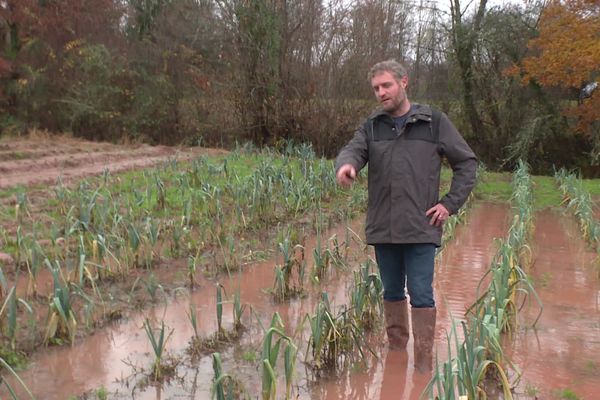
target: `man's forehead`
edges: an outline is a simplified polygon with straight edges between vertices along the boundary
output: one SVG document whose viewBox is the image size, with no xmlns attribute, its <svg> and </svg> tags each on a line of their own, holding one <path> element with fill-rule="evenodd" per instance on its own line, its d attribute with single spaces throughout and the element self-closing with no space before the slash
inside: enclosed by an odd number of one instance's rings
<svg viewBox="0 0 600 400">
<path fill-rule="evenodd" d="M 381 83 L 389 81 L 394 81 L 395 79 L 392 73 L 388 71 L 382 71 L 377 73 L 376 73 L 372 76 L 371 81 L 373 83 L 378 82 L 376 83 Z"/>
</svg>

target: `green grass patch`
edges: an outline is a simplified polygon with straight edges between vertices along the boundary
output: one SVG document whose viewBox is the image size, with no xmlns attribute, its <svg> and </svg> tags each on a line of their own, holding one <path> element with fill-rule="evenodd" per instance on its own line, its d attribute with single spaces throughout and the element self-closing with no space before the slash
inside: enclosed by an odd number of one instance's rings
<svg viewBox="0 0 600 400">
<path fill-rule="evenodd" d="M 600 179 L 582 179 L 582 183 L 584 188 L 593 196 L 600 196 Z"/>
<path fill-rule="evenodd" d="M 474 191 L 476 198 L 480 200 L 498 203 L 509 203 L 512 192 L 511 179 L 512 181 L 512 173 L 508 172 L 492 172 L 486 171 L 480 179 Z M 534 209 L 539 210 L 551 207 L 559 207 L 563 199 L 554 177 L 546 176 L 532 176 L 534 187 Z M 593 194 L 597 192 L 600 197 L 600 180 L 585 180 L 585 185 Z"/>
<path fill-rule="evenodd" d="M 554 177 L 546 176 L 532 176 L 534 184 L 534 209 L 539 210 L 551 207 L 559 207 L 563 199 L 561 193 Z"/>
<path fill-rule="evenodd" d="M 559 390 L 558 390 L 556 394 L 557 397 L 562 400 L 580 400 L 581 398 L 572 390 L 568 388 L 565 389 Z"/>
<path fill-rule="evenodd" d="M 0 347 L 0 357 L 8 364 L 12 367 L 18 370 L 21 370 L 25 368 L 27 364 L 27 358 L 25 354 L 19 351 L 11 350 L 4 347 Z"/>
<path fill-rule="evenodd" d="M 499 173 L 486 171 L 482 175 L 474 190 L 475 197 L 480 200 L 498 203 L 504 203 L 509 202 L 512 194 L 512 185 L 511 187 L 512 173 L 507 172 Z"/>
</svg>

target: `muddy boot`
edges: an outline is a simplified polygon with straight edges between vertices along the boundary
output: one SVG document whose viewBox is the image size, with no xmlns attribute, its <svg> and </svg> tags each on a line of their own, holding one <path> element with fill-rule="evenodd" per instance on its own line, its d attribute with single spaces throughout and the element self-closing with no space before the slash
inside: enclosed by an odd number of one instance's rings
<svg viewBox="0 0 600 400">
<path fill-rule="evenodd" d="M 412 308 L 411 310 L 414 345 L 414 355 L 415 369 L 419 372 L 424 373 L 432 371 L 432 352 L 435 332 L 436 314 L 436 307 L 431 308 Z"/>
<path fill-rule="evenodd" d="M 402 350 L 406 348 L 409 337 L 409 327 L 407 301 L 406 299 L 399 301 L 384 301 L 386 328 L 390 349 L 395 350 Z"/>
</svg>

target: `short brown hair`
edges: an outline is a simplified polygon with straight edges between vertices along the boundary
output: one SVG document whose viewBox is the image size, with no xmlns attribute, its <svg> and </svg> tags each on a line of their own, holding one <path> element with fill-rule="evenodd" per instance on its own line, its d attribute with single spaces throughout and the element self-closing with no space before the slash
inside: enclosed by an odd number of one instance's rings
<svg viewBox="0 0 600 400">
<path fill-rule="evenodd" d="M 383 61 L 377 63 L 369 70 L 367 78 L 369 84 L 374 76 L 384 72 L 390 72 L 394 77 L 398 81 L 408 75 L 405 67 L 394 59 L 391 59 Z"/>
</svg>

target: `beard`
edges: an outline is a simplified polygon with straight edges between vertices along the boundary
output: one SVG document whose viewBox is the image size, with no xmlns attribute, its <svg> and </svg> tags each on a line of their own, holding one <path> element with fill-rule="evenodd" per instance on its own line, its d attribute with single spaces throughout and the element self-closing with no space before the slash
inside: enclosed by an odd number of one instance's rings
<svg viewBox="0 0 600 400">
<path fill-rule="evenodd" d="M 394 114 L 399 111 L 402 107 L 403 104 L 407 97 L 400 94 L 394 98 L 389 99 L 381 103 L 383 110 L 390 114 Z"/>
</svg>

